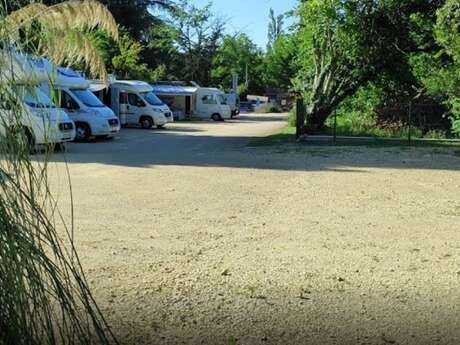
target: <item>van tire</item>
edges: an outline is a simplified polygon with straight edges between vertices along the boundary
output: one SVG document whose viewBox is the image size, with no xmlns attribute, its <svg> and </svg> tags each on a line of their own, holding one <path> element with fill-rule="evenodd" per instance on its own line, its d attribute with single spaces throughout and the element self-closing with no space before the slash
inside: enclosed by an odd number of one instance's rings
<svg viewBox="0 0 460 345">
<path fill-rule="evenodd" d="M 79 142 L 86 141 L 91 137 L 91 130 L 89 126 L 86 123 L 78 122 L 74 125 L 76 125 L 76 134 L 75 141 Z"/>
<path fill-rule="evenodd" d="M 150 129 L 154 126 L 154 122 L 151 117 L 147 116 L 142 116 L 140 120 L 140 124 L 143 129 Z"/>
<path fill-rule="evenodd" d="M 35 149 L 36 143 L 35 138 L 32 132 L 28 127 L 24 128 L 27 144 L 27 146 L 29 150 L 30 153 L 35 153 Z"/>
<path fill-rule="evenodd" d="M 221 121 L 223 120 L 221 116 L 219 116 L 221 115 L 216 113 L 212 115 L 211 118 L 213 120 L 217 122 L 217 121 Z"/>
<path fill-rule="evenodd" d="M 36 151 L 36 141 L 34 136 L 30 128 L 26 127 L 22 127 L 20 131 L 21 131 L 21 135 L 24 135 L 25 142 L 29 151 L 30 154 L 34 154 Z"/>
<path fill-rule="evenodd" d="M 59 152 L 63 153 L 67 152 L 67 147 L 66 143 L 62 142 L 63 143 L 58 143 L 54 144 L 54 150 L 55 152 Z"/>
</svg>

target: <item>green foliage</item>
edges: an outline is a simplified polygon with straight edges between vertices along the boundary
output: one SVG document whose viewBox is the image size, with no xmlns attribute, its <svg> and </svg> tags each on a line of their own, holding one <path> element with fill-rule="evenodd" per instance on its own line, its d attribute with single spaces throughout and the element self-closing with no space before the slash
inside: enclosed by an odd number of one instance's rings
<svg viewBox="0 0 460 345">
<path fill-rule="evenodd" d="M 425 92 L 445 103 L 451 111 L 450 117 L 452 125 L 452 130 L 456 135 L 460 135 L 460 99 L 458 95 L 458 91 L 460 87 L 460 41 L 459 28 L 460 10 L 459 12 L 460 1 L 456 0 L 448 0 L 436 13 L 436 17 L 425 19 L 418 17 L 412 17 L 415 26 L 419 45 L 426 47 L 426 42 L 431 42 L 431 50 L 424 49 L 423 51 L 412 54 L 410 60 L 413 72 L 416 77 L 420 82 Z M 421 31 L 423 35 L 419 34 Z"/>
<path fill-rule="evenodd" d="M 369 82 L 384 84 L 389 81 L 393 81 L 404 98 L 413 92 L 412 86 L 415 79 L 411 73 L 408 58 L 411 52 L 422 49 L 414 44 L 414 38 L 411 31 L 414 24 L 411 18 L 419 13 L 427 14 L 436 9 L 436 1 L 422 2 L 414 0 L 396 1 L 350 1 L 331 0 L 321 1 L 305 1 L 300 8 L 301 27 L 299 31 L 300 43 L 299 61 L 301 68 L 295 84 L 305 95 L 312 124 L 318 128 L 322 126 L 326 118 L 347 98 L 354 95 L 358 89 Z"/>
<path fill-rule="evenodd" d="M 289 113 L 288 118 L 288 125 L 291 127 L 296 127 L 296 107 L 294 106 Z"/>
<path fill-rule="evenodd" d="M 438 70 L 438 83 L 444 87 L 444 93 L 447 94 L 448 103 L 452 111 L 451 119 L 453 132 L 460 136 L 460 99 L 458 92 L 460 85 L 460 36 L 459 32 L 460 24 L 460 9 L 459 11 L 460 1 L 456 0 L 448 0 L 444 6 L 438 12 L 438 16 L 435 28 L 435 36 L 438 43 L 442 48 L 441 52 L 437 54 L 441 60 L 442 68 Z M 441 54 L 446 54 L 450 61 L 445 62 Z"/>
<path fill-rule="evenodd" d="M 283 27 L 284 23 L 285 15 L 283 14 L 276 16 L 274 11 L 271 7 L 270 9 L 269 16 L 268 37 L 268 48 L 272 47 L 278 39 L 282 36 L 284 32 L 284 28 Z"/>
<path fill-rule="evenodd" d="M 247 86 L 243 84 L 239 84 L 238 87 L 237 92 L 241 99 L 246 99 L 247 95 L 249 94 L 249 90 Z"/>
<path fill-rule="evenodd" d="M 150 68 L 154 68 L 155 70 L 162 69 L 162 73 L 155 76 L 155 80 L 183 80 L 184 60 L 175 39 L 178 33 L 172 25 L 164 22 L 159 21 L 151 27 L 147 35 L 145 48 L 143 51 L 143 60 L 148 64 Z"/>
<path fill-rule="evenodd" d="M 139 42 L 132 39 L 128 34 L 123 34 L 120 38 L 116 55 L 112 59 L 113 72 L 121 79 L 139 79 L 149 81 L 153 80 L 153 74 L 146 64 L 140 62 L 141 54 L 143 50 L 143 46 Z"/>
<path fill-rule="evenodd" d="M 267 51 L 264 63 L 265 83 L 266 87 L 283 90 L 288 90 L 292 88 L 292 79 L 294 79 L 298 70 L 298 65 L 296 60 L 297 54 L 298 40 L 296 35 L 282 35 L 276 40 Z"/>
<path fill-rule="evenodd" d="M 97 31 L 91 34 L 91 39 L 93 43 L 99 51 L 110 73 L 115 74 L 120 79 L 129 79 L 151 81 L 160 80 L 166 73 L 166 69 L 164 65 L 157 66 L 156 69 L 151 69 L 142 59 L 145 48 L 139 41 L 133 39 L 127 31 L 123 30 L 118 41 L 115 41 L 109 37 L 102 31 Z"/>
<path fill-rule="evenodd" d="M 239 74 L 240 81 L 248 92 L 258 93 L 264 91 L 263 74 L 263 54 L 259 48 L 252 42 L 246 34 L 237 34 L 239 35 L 225 37 L 213 60 L 213 67 L 211 72 L 211 76 L 214 84 L 224 89 L 230 89 L 232 84 L 232 78 L 233 74 Z"/>
<path fill-rule="evenodd" d="M 437 21 L 435 29 L 435 33 L 437 41 L 443 48 L 446 54 L 450 56 L 456 64 L 458 63 L 460 58 L 460 37 L 459 33 L 460 25 L 460 0 L 447 0 L 445 5 L 438 11 Z"/>
<path fill-rule="evenodd" d="M 102 0 L 101 3 L 107 6 L 108 9 L 112 14 L 118 24 L 127 29 L 131 37 L 139 41 L 143 41 L 146 34 L 149 31 L 150 27 L 156 24 L 157 19 L 153 14 L 153 10 L 158 9 L 167 9 L 172 5 L 171 1 L 167 0 Z M 62 0 L 42 0 L 41 2 L 47 5 L 53 5 L 62 2 Z M 19 0 L 17 3 L 19 7 L 30 2 L 30 0 Z"/>
<path fill-rule="evenodd" d="M 190 0 L 178 0 L 171 12 L 168 20 L 169 28 L 169 33 L 180 57 L 182 63 L 180 76 L 181 80 L 192 80 L 206 86 L 211 84 L 211 71 L 213 64 L 213 58 L 217 53 L 221 44 L 224 30 L 224 23 L 222 19 L 214 15 L 211 11 L 211 3 L 201 8 L 192 4 Z"/>
</svg>

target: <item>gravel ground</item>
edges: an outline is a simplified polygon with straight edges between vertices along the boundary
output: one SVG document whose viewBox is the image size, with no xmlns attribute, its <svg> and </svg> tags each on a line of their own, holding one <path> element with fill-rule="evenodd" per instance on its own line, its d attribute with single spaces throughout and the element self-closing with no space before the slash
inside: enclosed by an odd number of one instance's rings
<svg viewBox="0 0 460 345">
<path fill-rule="evenodd" d="M 247 147 L 248 138 L 265 134 L 284 125 L 280 115 L 252 115 L 225 123 L 177 123 L 164 130 L 125 129 L 114 141 L 72 145 L 67 155 L 74 194 L 77 247 L 96 297 L 122 344 L 431 344 L 459 344 L 460 334 L 460 149 L 333 147 Z M 69 201 L 65 186 L 64 166 L 59 155 L 53 169 L 53 181 L 62 207 L 67 213 Z"/>
</svg>

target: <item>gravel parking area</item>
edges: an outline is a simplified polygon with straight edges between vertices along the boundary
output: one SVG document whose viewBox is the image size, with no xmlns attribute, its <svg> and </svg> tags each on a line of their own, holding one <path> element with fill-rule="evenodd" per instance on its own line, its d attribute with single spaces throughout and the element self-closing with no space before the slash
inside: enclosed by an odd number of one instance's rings
<svg viewBox="0 0 460 345">
<path fill-rule="evenodd" d="M 67 156 L 74 196 L 77 247 L 95 296 L 122 344 L 415 344 L 459 344 L 460 331 L 460 150 L 453 148 L 392 148 L 288 146 L 248 147 L 249 138 L 264 135 L 283 126 L 283 115 L 245 115 L 226 123 L 176 123 L 163 130 L 124 129 L 116 140 L 71 145 Z M 64 213 L 68 214 L 69 199 L 65 184 L 63 156 L 58 154 L 52 167 L 53 185 Z"/>
</svg>

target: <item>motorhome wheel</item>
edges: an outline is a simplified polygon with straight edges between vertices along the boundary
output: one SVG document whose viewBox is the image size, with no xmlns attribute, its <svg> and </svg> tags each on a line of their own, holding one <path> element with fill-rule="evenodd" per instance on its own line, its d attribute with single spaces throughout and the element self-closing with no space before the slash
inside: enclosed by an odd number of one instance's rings
<svg viewBox="0 0 460 345">
<path fill-rule="evenodd" d="M 76 141 L 85 141 L 89 139 L 91 135 L 91 131 L 89 126 L 87 124 L 83 123 L 76 123 Z"/>
<path fill-rule="evenodd" d="M 54 144 L 54 151 L 59 152 L 65 152 L 67 151 L 67 147 L 66 143 L 58 143 Z"/>
<path fill-rule="evenodd" d="M 217 121 L 221 121 L 222 119 L 220 115 L 218 114 L 214 114 L 211 116 L 212 120 Z"/>
<path fill-rule="evenodd" d="M 152 128 L 154 124 L 153 120 L 149 117 L 145 116 L 146 117 L 142 117 L 140 121 L 141 127 L 144 129 L 148 129 Z"/>
</svg>

